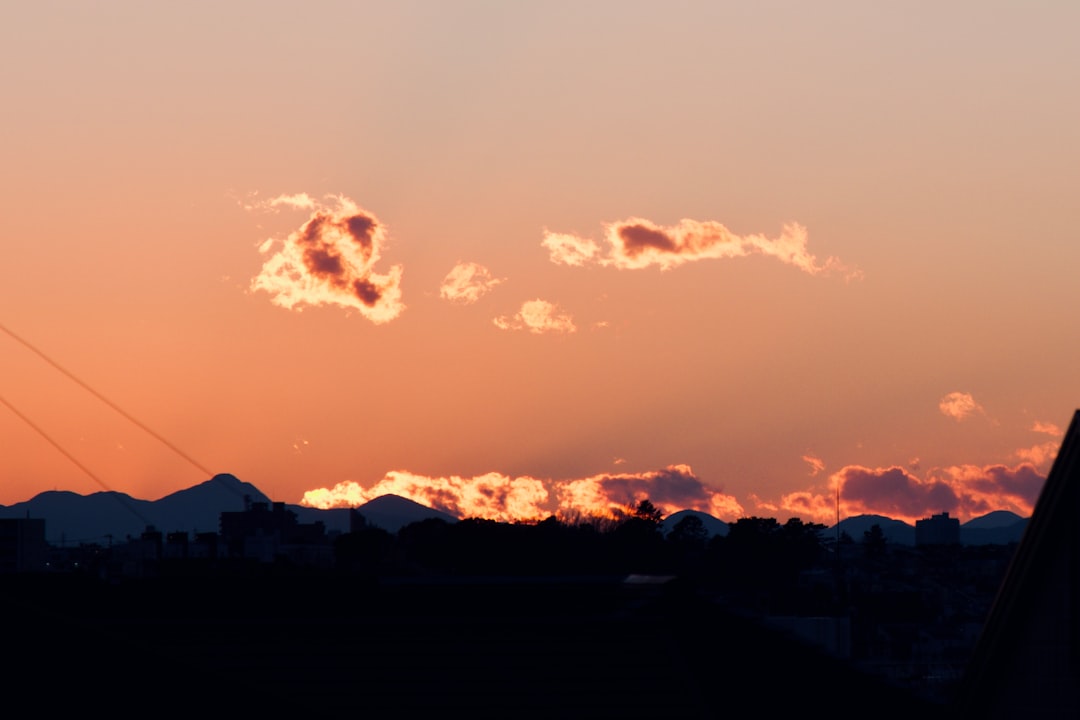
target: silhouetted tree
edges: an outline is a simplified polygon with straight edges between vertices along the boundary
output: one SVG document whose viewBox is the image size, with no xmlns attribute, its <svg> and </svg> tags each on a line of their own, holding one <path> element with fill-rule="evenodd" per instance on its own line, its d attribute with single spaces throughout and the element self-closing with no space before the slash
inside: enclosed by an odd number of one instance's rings
<svg viewBox="0 0 1080 720">
<path fill-rule="evenodd" d="M 338 536 L 334 542 L 335 561 L 339 569 L 354 572 L 364 572 L 373 573 L 385 571 L 391 563 L 394 547 L 394 538 L 390 533 L 380 528 L 359 524 L 356 530 Z"/>
<path fill-rule="evenodd" d="M 641 519 L 652 523 L 659 526 L 663 519 L 663 513 L 651 503 L 651 501 L 646 498 L 638 502 L 636 506 L 632 507 L 630 514 L 632 517 Z"/>
<path fill-rule="evenodd" d="M 695 515 L 686 515 L 677 522 L 667 536 L 670 541 L 683 545 L 699 548 L 704 546 L 708 538 L 708 532 L 701 518 Z"/>
<path fill-rule="evenodd" d="M 772 518 L 749 517 L 741 519 L 729 525 L 729 532 L 720 545 L 720 557 L 727 584 L 756 598 L 756 602 L 792 603 L 801 571 L 810 568 L 821 559 L 823 552 L 821 533 L 825 526 L 812 523 L 805 523 L 795 517 L 782 525 Z"/>
<path fill-rule="evenodd" d="M 877 560 L 884 556 L 886 551 L 887 541 L 883 531 L 880 525 L 875 523 L 867 530 L 863 534 L 862 546 L 865 557 L 870 560 Z"/>
<path fill-rule="evenodd" d="M 664 541 L 661 530 L 662 513 L 648 499 L 644 499 L 628 509 L 626 518 L 619 522 L 613 530 L 606 534 L 612 550 L 616 569 L 621 572 L 659 572 L 664 568 L 666 559 Z"/>
</svg>

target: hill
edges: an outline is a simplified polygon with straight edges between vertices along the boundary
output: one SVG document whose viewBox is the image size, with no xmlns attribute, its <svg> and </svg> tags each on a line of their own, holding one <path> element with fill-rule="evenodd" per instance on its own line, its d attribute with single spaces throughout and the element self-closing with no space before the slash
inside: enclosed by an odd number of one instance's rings
<svg viewBox="0 0 1080 720">
<path fill-rule="evenodd" d="M 905 522 L 874 514 L 865 514 L 842 519 L 839 524 L 839 532 L 848 534 L 855 543 L 862 542 L 865 532 L 875 525 L 880 525 L 887 542 L 902 545 L 915 545 L 915 530 L 913 526 Z M 829 535 L 833 536 L 837 535 L 837 524 L 829 529 Z"/>
<path fill-rule="evenodd" d="M 84 495 L 66 491 L 46 491 L 26 501 L 9 506 L 0 506 L 0 518 L 42 518 L 46 520 L 46 539 L 50 544 L 64 546 L 95 543 L 105 545 L 138 536 L 150 526 L 164 532 L 219 532 L 220 513 L 242 511 L 252 502 L 272 503 L 270 499 L 253 484 L 242 481 L 230 474 L 219 474 L 204 482 L 154 501 L 140 500 L 120 492 L 100 492 Z M 358 508 L 369 524 L 394 532 L 412 522 L 435 517 L 451 522 L 457 518 L 398 496 L 383 496 Z M 296 513 L 298 522 L 306 524 L 322 522 L 329 532 L 348 532 L 350 528 L 350 508 L 324 510 L 289 504 L 286 508 Z"/>
<path fill-rule="evenodd" d="M 688 517 L 697 517 L 700 521 L 709 538 L 716 536 L 726 536 L 728 532 L 728 524 L 707 513 L 694 510 L 683 510 L 668 515 L 661 523 L 662 534 L 666 537 L 679 522 Z"/>
</svg>

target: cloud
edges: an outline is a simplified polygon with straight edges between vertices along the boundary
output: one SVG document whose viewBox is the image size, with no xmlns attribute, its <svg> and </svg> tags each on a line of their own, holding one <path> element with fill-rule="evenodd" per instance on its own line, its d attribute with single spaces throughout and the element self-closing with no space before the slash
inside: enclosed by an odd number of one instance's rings
<svg viewBox="0 0 1080 720">
<path fill-rule="evenodd" d="M 937 480 L 923 480 L 903 468 L 896 466 L 885 468 L 867 468 L 860 466 L 846 466 L 831 478 L 834 483 L 839 483 L 842 506 L 846 514 L 859 514 L 864 513 L 881 514 L 900 519 L 917 519 L 932 512 L 955 511 L 959 508 L 960 499 L 951 484 Z"/>
<path fill-rule="evenodd" d="M 512 316 L 501 316 L 494 319 L 494 324 L 501 329 L 508 330 L 527 330 L 532 333 L 537 334 L 550 332 L 559 333 L 573 333 L 577 329 L 571 316 L 560 311 L 555 304 L 539 299 L 524 302 L 519 312 Z"/>
<path fill-rule="evenodd" d="M 824 461 L 820 458 L 809 455 L 805 455 L 801 457 L 810 467 L 809 475 L 815 476 L 824 471 L 825 467 Z"/>
<path fill-rule="evenodd" d="M 1032 427 L 1032 431 L 1053 436 L 1054 437 L 1061 438 L 1065 435 L 1060 427 L 1053 423 L 1036 421 Z"/>
<path fill-rule="evenodd" d="M 388 473 L 372 487 L 367 489 L 355 482 L 343 482 L 332 488 L 311 490 L 304 494 L 300 504 L 316 508 L 356 507 L 382 495 L 392 494 L 399 495 L 458 517 L 477 517 L 501 521 L 546 518 L 545 506 L 550 497 L 543 481 L 526 476 L 513 478 L 495 472 L 469 478 L 457 476 L 443 477 L 428 477 L 397 469 Z"/>
<path fill-rule="evenodd" d="M 797 491 L 782 496 L 778 504 L 779 509 L 804 519 L 819 522 L 835 522 L 838 489 L 841 514 L 846 517 L 863 514 L 882 515 L 911 523 L 944 510 L 962 518 L 974 517 L 996 510 L 1010 510 L 1024 516 L 1030 515 L 1047 476 L 1033 463 L 1023 462 L 1017 465 L 960 465 L 933 469 L 921 477 L 899 466 L 870 468 L 857 465 L 846 466 L 829 477 L 828 486 Z"/>
<path fill-rule="evenodd" d="M 1023 448 L 1016 450 L 1014 454 L 1016 458 L 1022 462 L 1027 463 L 1036 467 L 1048 467 L 1056 457 L 1060 447 L 1060 441 L 1056 440 L 1046 442 L 1037 444 L 1028 448 Z"/>
<path fill-rule="evenodd" d="M 981 405 L 976 402 L 971 394 L 957 391 L 946 394 L 939 402 L 938 406 L 941 413 L 954 419 L 959 422 L 966 419 L 975 413 L 983 413 L 984 411 Z"/>
<path fill-rule="evenodd" d="M 600 260 L 601 249 L 597 243 L 590 239 L 583 238 L 570 234 L 554 233 L 544 229 L 542 244 L 548 250 L 551 261 L 560 264 L 575 266 L 583 266 Z"/>
<path fill-rule="evenodd" d="M 579 267 L 594 263 L 623 269 L 639 269 L 655 266 L 665 270 L 696 260 L 744 257 L 753 254 L 763 254 L 794 266 L 812 275 L 830 272 L 841 272 L 849 279 L 861 277 L 861 271 L 849 267 L 833 256 L 821 262 L 807 249 L 807 230 L 799 224 L 786 224 L 778 238 L 768 238 L 763 235 L 736 235 L 718 222 L 683 219 L 673 226 L 660 226 L 646 219 L 631 218 L 623 221 L 604 224 L 604 246 L 591 239 L 564 233 L 555 233 L 545 229 L 541 243 L 548 251 L 551 262 Z"/>
<path fill-rule="evenodd" d="M 506 522 L 539 520 L 552 515 L 568 518 L 595 517 L 619 517 L 627 507 L 647 497 L 665 515 L 683 509 L 697 509 L 723 519 L 741 516 L 742 508 L 734 498 L 709 488 L 686 465 L 673 465 L 661 470 L 641 473 L 604 474 L 568 480 L 539 479 L 527 476 L 512 477 L 494 472 L 472 477 L 428 477 L 401 470 L 391 471 L 368 489 L 355 482 L 343 482 L 332 488 L 315 489 L 304 493 L 301 505 L 322 508 L 358 506 L 381 495 L 396 494 L 459 517 L 476 517 Z"/>
<path fill-rule="evenodd" d="M 732 497 L 708 488 L 687 465 L 672 465 L 662 470 L 635 474 L 604 474 L 561 482 L 553 490 L 563 509 L 584 509 L 600 514 L 611 514 L 647 498 L 665 514 L 684 509 L 700 510 L 721 518 L 737 517 L 742 514 L 742 506 Z"/>
<path fill-rule="evenodd" d="M 474 303 L 501 283 L 503 279 L 494 278 L 488 269 L 480 264 L 459 262 L 449 272 L 445 277 L 440 288 L 440 296 L 444 299 L 454 302 L 465 304 Z"/>
<path fill-rule="evenodd" d="M 1030 463 L 1021 463 L 1014 466 L 999 464 L 981 466 L 973 465 L 960 465 L 937 469 L 928 474 L 931 481 L 948 484 L 955 489 L 960 500 L 958 510 L 961 514 L 976 515 L 996 510 L 1011 510 L 1025 516 L 1031 513 L 1046 479 L 1046 474 Z"/>
<path fill-rule="evenodd" d="M 250 283 L 250 290 L 268 292 L 274 304 L 299 311 L 306 306 L 336 305 L 357 311 L 377 325 L 395 319 L 404 308 L 400 286 L 402 271 L 401 265 L 392 266 L 384 273 L 376 272 L 375 267 L 387 242 L 386 229 L 375 216 L 344 196 L 328 196 L 327 202 L 318 201 L 305 194 L 279 196 L 250 206 L 276 211 L 282 208 L 307 211 L 311 214 L 304 223 L 281 242 L 271 238 L 258 248 L 267 257 L 260 272 Z"/>
</svg>

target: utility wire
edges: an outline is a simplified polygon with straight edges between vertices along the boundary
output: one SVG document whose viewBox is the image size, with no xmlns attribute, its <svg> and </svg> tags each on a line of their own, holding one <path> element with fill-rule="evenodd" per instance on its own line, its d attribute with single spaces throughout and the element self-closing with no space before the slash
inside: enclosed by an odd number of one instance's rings
<svg viewBox="0 0 1080 720">
<path fill-rule="evenodd" d="M 113 493 L 115 497 L 122 500 L 124 505 L 141 520 L 147 525 L 152 524 L 134 507 L 122 499 L 121 495 L 115 493 L 106 483 L 62 446 L 40 427 L 3 397 L 0 395 L 0 404 L 4 405 L 53 446 L 87 475 L 107 491 Z"/>
<path fill-rule="evenodd" d="M 93 395 L 127 420 L 157 440 L 204 474 L 208 479 L 213 473 L 169 441 L 118 406 L 92 387 L 56 362 L 42 351 L 1 324 L 0 330 L 40 357 L 71 380 Z M 41 433 L 66 455 L 77 463 L 69 454 L 47 436 Z M 5 401 L 4 404 L 29 423 L 24 416 Z"/>
</svg>

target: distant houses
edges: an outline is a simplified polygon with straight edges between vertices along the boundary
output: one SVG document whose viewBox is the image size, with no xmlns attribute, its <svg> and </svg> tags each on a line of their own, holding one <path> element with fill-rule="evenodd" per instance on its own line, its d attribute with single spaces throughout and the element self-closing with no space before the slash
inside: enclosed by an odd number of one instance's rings
<svg viewBox="0 0 1080 720">
<path fill-rule="evenodd" d="M 166 565 L 208 566 L 217 562 L 282 563 L 324 569 L 333 565 L 333 538 L 321 522 L 299 523 L 295 514 L 282 503 L 253 502 L 247 499 L 244 511 L 221 512 L 219 532 L 163 532 L 150 524 L 140 535 L 103 547 L 92 542 L 70 547 L 53 547 L 46 542 L 45 520 L 40 518 L 0 518 L 0 573 L 30 573 L 56 571 L 89 572 L 103 576 L 142 577 L 155 575 Z"/>
</svg>

